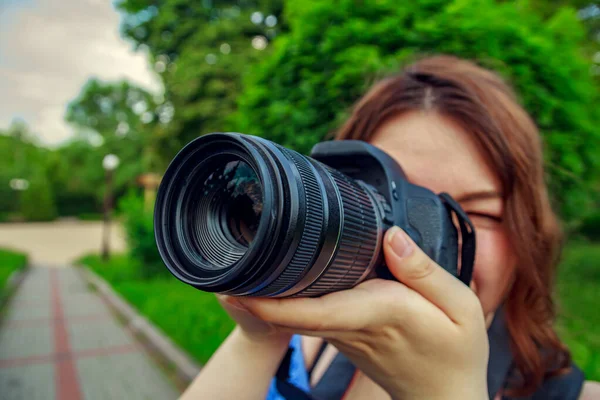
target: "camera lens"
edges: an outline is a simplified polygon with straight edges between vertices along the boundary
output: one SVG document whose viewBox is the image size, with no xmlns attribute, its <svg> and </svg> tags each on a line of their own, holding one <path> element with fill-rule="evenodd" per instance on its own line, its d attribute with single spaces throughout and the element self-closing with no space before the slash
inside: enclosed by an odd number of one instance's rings
<svg viewBox="0 0 600 400">
<path fill-rule="evenodd" d="M 221 269 L 229 267 L 240 259 L 245 253 L 256 234 L 263 206 L 261 184 L 256 173 L 248 163 L 232 155 L 224 155 L 213 158 L 192 173 L 188 178 L 191 183 L 186 190 L 182 191 L 182 206 L 181 217 L 184 236 L 190 239 L 183 243 L 188 257 L 208 261 L 204 268 Z"/>
<path fill-rule="evenodd" d="M 242 161 L 229 162 L 225 167 L 224 175 L 226 192 L 221 194 L 224 202 L 224 220 L 226 221 L 230 231 L 238 243 L 247 246 L 253 239 L 256 233 L 262 210 L 263 205 L 262 200 L 262 188 L 259 180 L 255 173 L 248 164 Z"/>
<path fill-rule="evenodd" d="M 201 290 L 238 295 L 283 297 L 296 296 L 313 296 L 351 287 L 363 280 L 380 260 L 383 231 L 378 197 L 366 186 L 321 163 L 261 138 L 235 133 L 215 133 L 198 138 L 185 146 L 169 165 L 158 191 L 155 212 L 155 234 L 159 251 L 168 269 L 179 279 Z"/>
</svg>

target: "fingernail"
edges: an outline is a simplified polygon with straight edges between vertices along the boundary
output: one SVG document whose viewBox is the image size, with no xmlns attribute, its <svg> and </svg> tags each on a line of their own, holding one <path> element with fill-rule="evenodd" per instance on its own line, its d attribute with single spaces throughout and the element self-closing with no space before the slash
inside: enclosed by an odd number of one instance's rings
<svg viewBox="0 0 600 400">
<path fill-rule="evenodd" d="M 390 233 L 388 235 L 388 242 L 394 252 L 398 257 L 403 258 L 408 256 L 412 253 L 413 247 L 412 242 L 408 239 L 406 233 L 400 228 L 395 226 L 390 229 Z"/>
</svg>

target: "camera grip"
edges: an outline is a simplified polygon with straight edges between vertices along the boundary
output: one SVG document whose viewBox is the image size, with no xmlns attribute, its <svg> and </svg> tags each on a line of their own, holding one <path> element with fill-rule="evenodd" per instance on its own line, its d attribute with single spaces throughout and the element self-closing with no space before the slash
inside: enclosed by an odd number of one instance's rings
<svg viewBox="0 0 600 400">
<path fill-rule="evenodd" d="M 457 232 L 449 216 L 445 211 L 445 207 L 441 203 L 437 197 L 409 197 L 406 201 L 406 212 L 408 225 L 406 231 L 428 256 L 439 265 L 455 276 L 458 274 L 457 263 Z"/>
</svg>

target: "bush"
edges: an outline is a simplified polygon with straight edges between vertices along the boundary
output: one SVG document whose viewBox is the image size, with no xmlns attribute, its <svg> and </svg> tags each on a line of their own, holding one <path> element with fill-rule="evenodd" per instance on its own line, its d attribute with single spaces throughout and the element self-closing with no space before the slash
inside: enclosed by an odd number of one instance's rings
<svg viewBox="0 0 600 400">
<path fill-rule="evenodd" d="M 421 54 L 444 53 L 477 60 L 484 66 L 495 69 L 515 86 L 526 109 L 532 114 L 544 135 L 551 187 L 564 217 L 574 218 L 582 216 L 588 205 L 591 185 L 599 178 L 600 154 L 598 150 L 600 118 L 597 102 L 597 88 L 590 75 L 590 63 L 578 47 L 584 33 L 573 9 L 563 9 L 546 22 L 522 2 L 497 2 L 490 0 L 433 0 L 416 2 L 388 0 L 358 3 L 354 0 L 295 0 L 286 2 L 286 19 L 291 27 L 290 33 L 277 38 L 274 51 L 255 67 L 245 83 L 245 90 L 239 100 L 238 131 L 258 135 L 303 152 L 308 152 L 312 146 L 338 127 L 346 116 L 347 108 L 361 96 L 374 78 L 388 71 L 395 72 L 403 64 Z"/>
<path fill-rule="evenodd" d="M 77 215 L 77 219 L 84 221 L 99 221 L 103 220 L 104 217 L 102 213 L 84 213 Z"/>
<path fill-rule="evenodd" d="M 4 295 L 3 291 L 6 286 L 7 282 L 9 278 L 14 272 L 23 268 L 27 265 L 27 255 L 23 253 L 15 251 L 4 249 L 0 249 L 0 298 Z"/>
<path fill-rule="evenodd" d="M 51 186 L 46 178 L 38 175 L 30 181 L 30 185 L 28 189 L 21 192 L 20 205 L 21 214 L 26 221 L 51 221 L 57 217 L 57 210 Z"/>
<path fill-rule="evenodd" d="M 558 269 L 557 290 L 558 320 L 557 327 L 561 338 L 568 346 L 576 363 L 585 373 L 587 380 L 600 380 L 600 336 L 597 331 L 600 323 L 600 315 L 597 310 L 598 296 L 600 289 L 600 270 L 597 263 L 600 258 L 600 248 L 599 244 L 581 243 L 571 243 L 566 247 L 563 259 Z"/>
<path fill-rule="evenodd" d="M 590 240 L 596 241 L 600 241 L 600 212 L 595 212 L 585 218 L 584 219 L 579 229 L 579 233 L 585 237 Z"/>
<path fill-rule="evenodd" d="M 104 262 L 98 254 L 90 254 L 84 256 L 77 260 L 77 264 L 84 265 L 93 269 L 100 276 L 114 285 L 122 282 L 135 281 L 140 279 L 140 272 L 139 263 L 126 254 L 113 254 L 108 261 Z"/>
<path fill-rule="evenodd" d="M 8 220 L 8 215 L 17 211 L 18 209 L 18 201 L 19 197 L 17 193 L 10 187 L 10 182 L 14 175 L 11 171 L 4 171 L 0 166 L 0 220 Z"/>
<path fill-rule="evenodd" d="M 100 215 L 100 219 L 102 218 L 101 214 L 102 206 L 98 204 L 97 196 L 95 194 L 87 193 L 78 193 L 63 187 L 63 191 L 56 193 L 56 201 L 59 215 L 64 216 L 76 216 L 81 219 L 81 215 L 93 215 L 95 214 Z"/>
<path fill-rule="evenodd" d="M 124 227 L 131 258 L 139 264 L 140 272 L 140 276 L 144 278 L 149 278 L 157 276 L 165 276 L 169 275 L 167 270 L 162 261 L 157 248 L 154 235 L 153 222 L 153 212 L 152 207 L 144 208 L 144 202 L 143 198 L 132 193 L 130 193 L 122 199 L 119 205 L 124 222 Z"/>
</svg>

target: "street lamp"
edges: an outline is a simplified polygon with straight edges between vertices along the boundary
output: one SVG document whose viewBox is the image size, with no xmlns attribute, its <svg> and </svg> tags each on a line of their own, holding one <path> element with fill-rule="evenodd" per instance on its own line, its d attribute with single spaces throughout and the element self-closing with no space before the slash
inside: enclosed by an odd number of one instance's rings
<svg viewBox="0 0 600 400">
<path fill-rule="evenodd" d="M 16 191 L 24 191 L 28 189 L 29 185 L 29 181 L 25 179 L 13 178 L 15 179 L 11 179 L 9 184 L 11 188 L 12 189 Z"/>
<path fill-rule="evenodd" d="M 113 154 L 107 154 L 103 159 L 102 166 L 105 171 L 105 190 L 103 210 L 104 214 L 103 235 L 101 255 L 103 260 L 107 261 L 109 258 L 110 222 L 110 216 L 112 209 L 112 191 L 113 171 L 119 166 L 119 158 Z"/>
<path fill-rule="evenodd" d="M 29 187 L 29 181 L 25 179 L 18 178 L 14 178 L 10 180 L 9 185 L 16 193 L 16 200 L 15 204 L 18 210 L 22 213 L 22 192 L 26 191 Z"/>
</svg>

